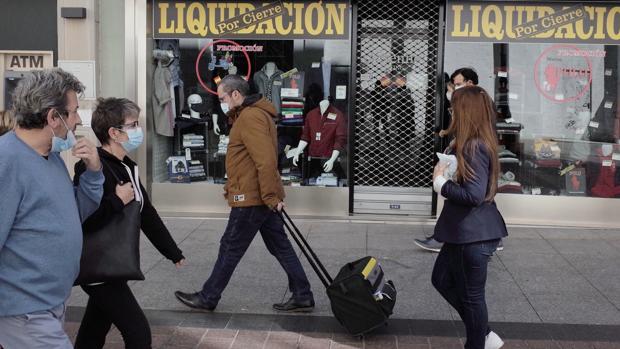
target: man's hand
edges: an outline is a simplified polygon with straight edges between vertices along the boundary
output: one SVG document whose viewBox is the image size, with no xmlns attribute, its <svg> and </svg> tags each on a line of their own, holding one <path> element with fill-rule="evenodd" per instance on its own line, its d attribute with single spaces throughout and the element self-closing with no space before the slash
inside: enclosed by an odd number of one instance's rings
<svg viewBox="0 0 620 349">
<path fill-rule="evenodd" d="M 121 184 L 117 184 L 115 192 L 116 194 L 123 203 L 125 205 L 126 205 L 133 200 L 134 200 L 134 190 L 131 182 L 127 182 L 129 183 Z"/>
<path fill-rule="evenodd" d="M 450 165 L 446 162 L 440 162 L 434 167 L 433 178 L 433 182 L 437 176 L 444 176 L 445 171 L 446 171 L 449 166 Z"/>
<path fill-rule="evenodd" d="M 286 206 L 284 202 L 280 202 L 276 205 L 275 209 L 279 212 L 281 212 L 283 208 L 287 207 Z"/>
<path fill-rule="evenodd" d="M 185 265 L 185 259 L 182 259 L 176 263 L 175 264 L 175 265 L 177 269 Z"/>
<path fill-rule="evenodd" d="M 97 171 L 101 170 L 101 163 L 96 146 L 92 142 L 85 138 L 80 138 L 72 149 L 72 155 L 83 160 L 85 164 L 87 169 L 91 171 Z"/>
</svg>

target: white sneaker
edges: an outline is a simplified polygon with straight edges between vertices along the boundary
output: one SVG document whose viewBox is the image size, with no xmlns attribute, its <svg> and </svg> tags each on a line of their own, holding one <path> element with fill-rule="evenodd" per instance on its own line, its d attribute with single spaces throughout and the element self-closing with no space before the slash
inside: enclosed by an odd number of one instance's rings
<svg viewBox="0 0 620 349">
<path fill-rule="evenodd" d="M 501 348 L 504 344 L 502 340 L 495 332 L 491 331 L 486 337 L 485 342 L 485 349 L 497 349 Z"/>
</svg>

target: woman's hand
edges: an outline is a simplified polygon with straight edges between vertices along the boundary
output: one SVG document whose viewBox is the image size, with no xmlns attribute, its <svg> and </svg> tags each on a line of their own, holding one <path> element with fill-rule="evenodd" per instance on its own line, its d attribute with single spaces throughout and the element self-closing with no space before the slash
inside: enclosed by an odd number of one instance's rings
<svg viewBox="0 0 620 349">
<path fill-rule="evenodd" d="M 125 205 L 134 200 L 134 190 L 131 183 L 132 182 L 128 182 L 124 184 L 117 184 L 115 192 L 116 194 L 123 203 Z"/>
<path fill-rule="evenodd" d="M 434 168 L 433 177 L 433 181 L 439 176 L 444 176 L 445 172 L 447 169 L 449 165 L 448 163 L 444 162 L 438 162 Z"/>
</svg>

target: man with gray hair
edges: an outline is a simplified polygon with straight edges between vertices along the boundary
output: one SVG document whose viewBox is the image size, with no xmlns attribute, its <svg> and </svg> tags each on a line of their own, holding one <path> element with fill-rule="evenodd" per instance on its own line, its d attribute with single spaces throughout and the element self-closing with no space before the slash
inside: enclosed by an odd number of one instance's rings
<svg viewBox="0 0 620 349">
<path fill-rule="evenodd" d="M 15 120 L 15 129 L 0 137 L 0 187 L 3 193 L 0 203 L 0 344 L 6 349 L 37 348 L 73 348 L 63 328 L 65 305 L 78 272 L 82 247 L 82 233 L 81 222 L 97 209 L 102 198 L 104 177 L 101 170 L 101 164 L 95 145 L 83 137 L 77 142 L 73 132 L 81 121 L 78 111 L 78 95 L 85 88 L 73 75 L 56 68 L 34 72 L 19 83 L 13 94 L 13 113 Z M 72 154 L 85 162 L 87 169 L 80 177 L 79 186 L 74 186 L 59 152 L 70 149 Z"/>
<path fill-rule="evenodd" d="M 222 109 L 233 122 L 230 132 L 226 161 L 228 180 L 224 188 L 224 194 L 231 208 L 228 224 L 221 239 L 218 257 L 210 277 L 204 284 L 201 291 L 192 293 L 176 291 L 175 295 L 179 301 L 190 307 L 208 311 L 214 311 L 237 265 L 247 250 L 259 229 L 261 236 L 269 252 L 276 258 L 287 274 L 289 289 L 293 295 L 289 300 L 272 305 L 275 310 L 286 312 L 311 312 L 315 305 L 309 282 L 302 266 L 284 230 L 283 222 L 275 210 L 280 211 L 284 206 L 284 191 L 277 165 L 277 132 L 273 119 L 276 115 L 275 107 L 259 95 L 249 95 L 249 84 L 238 75 L 227 75 L 220 83 L 217 90 Z"/>
</svg>

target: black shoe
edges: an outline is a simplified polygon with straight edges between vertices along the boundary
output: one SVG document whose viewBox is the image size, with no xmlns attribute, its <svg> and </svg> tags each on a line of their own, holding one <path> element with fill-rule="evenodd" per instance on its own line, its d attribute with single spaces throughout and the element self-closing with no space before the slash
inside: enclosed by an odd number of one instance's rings
<svg viewBox="0 0 620 349">
<path fill-rule="evenodd" d="M 298 301 L 291 297 L 288 301 L 281 303 L 273 304 L 273 309 L 284 312 L 312 312 L 315 305 L 314 300 L 311 299 L 303 301 Z"/>
<path fill-rule="evenodd" d="M 434 252 L 440 252 L 441 248 L 443 245 L 443 243 L 437 241 L 432 238 L 428 238 L 424 240 L 416 239 L 414 239 L 414 243 L 418 246 L 426 250 Z"/>
<path fill-rule="evenodd" d="M 174 294 L 177 299 L 182 303 L 187 306 L 193 308 L 208 311 L 213 311 L 217 306 L 207 304 L 200 295 L 199 293 L 185 293 L 177 290 Z"/>
</svg>

